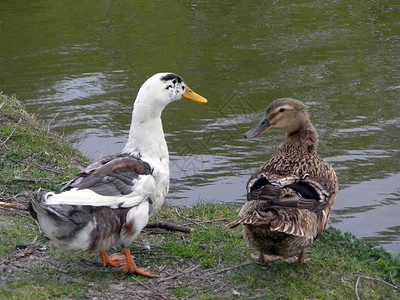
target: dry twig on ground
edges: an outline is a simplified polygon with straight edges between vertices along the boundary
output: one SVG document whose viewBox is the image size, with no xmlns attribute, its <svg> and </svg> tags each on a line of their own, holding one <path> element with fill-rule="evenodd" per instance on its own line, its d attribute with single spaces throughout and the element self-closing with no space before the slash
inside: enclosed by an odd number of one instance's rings
<svg viewBox="0 0 400 300">
<path fill-rule="evenodd" d="M 381 279 L 377 278 L 373 278 L 368 276 L 364 276 L 360 275 L 360 277 L 359 275 L 356 281 L 355 290 L 355 291 L 357 299 L 360 300 L 360 298 L 358 292 L 358 286 L 361 279 L 366 279 L 370 280 L 377 281 L 395 289 L 399 288 L 397 286 L 387 282 Z"/>
<path fill-rule="evenodd" d="M 151 222 L 146 225 L 146 228 L 158 228 L 165 229 L 171 231 L 177 231 L 187 233 L 189 233 L 193 231 L 193 229 L 177 224 L 169 222 L 161 221 L 153 221 L 155 222 Z"/>
<path fill-rule="evenodd" d="M 206 230 L 210 230 L 208 228 L 198 222 L 192 219 L 188 218 L 187 218 L 183 216 L 179 213 L 178 208 L 175 208 L 175 211 L 177 215 L 181 218 L 194 224 L 201 227 L 202 228 Z"/>
<path fill-rule="evenodd" d="M 25 205 L 17 203 L 13 203 L 3 202 L 0 201 L 0 207 L 10 208 L 22 210 L 26 210 L 27 209 Z"/>
</svg>

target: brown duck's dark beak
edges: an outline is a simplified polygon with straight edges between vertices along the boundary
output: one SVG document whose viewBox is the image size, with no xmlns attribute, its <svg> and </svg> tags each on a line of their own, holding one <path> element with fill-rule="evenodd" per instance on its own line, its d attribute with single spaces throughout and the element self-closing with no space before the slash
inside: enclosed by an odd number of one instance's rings
<svg viewBox="0 0 400 300">
<path fill-rule="evenodd" d="M 256 137 L 262 134 L 262 133 L 271 129 L 275 126 L 271 124 L 268 116 L 264 116 L 257 125 L 245 133 L 244 137 L 247 138 L 247 139 Z"/>
</svg>

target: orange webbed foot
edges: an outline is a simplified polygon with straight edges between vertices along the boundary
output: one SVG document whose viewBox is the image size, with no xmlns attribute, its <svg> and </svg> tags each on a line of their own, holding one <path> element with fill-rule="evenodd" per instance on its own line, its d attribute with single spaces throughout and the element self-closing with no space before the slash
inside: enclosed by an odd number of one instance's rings
<svg viewBox="0 0 400 300">
<path fill-rule="evenodd" d="M 104 266 L 109 265 L 113 267 L 121 267 L 125 265 L 124 272 L 128 274 L 137 274 L 148 277 L 153 278 L 158 278 L 161 276 L 152 274 L 151 275 L 150 271 L 145 268 L 138 268 L 135 263 L 132 257 L 128 248 L 123 248 L 124 254 L 120 253 L 115 253 L 109 256 L 104 252 L 100 252 L 100 257 L 102 261 Z"/>
<path fill-rule="evenodd" d="M 151 275 L 150 271 L 145 268 L 138 268 L 135 263 L 132 257 L 128 248 L 123 248 L 123 251 L 125 255 L 126 259 L 126 266 L 124 269 L 125 272 L 129 274 L 137 274 L 148 277 L 153 278 L 158 278 L 161 276 L 152 274 Z"/>
<path fill-rule="evenodd" d="M 114 267 L 118 267 L 125 266 L 127 264 L 127 260 L 125 255 L 120 253 L 114 253 L 109 257 L 110 263 L 110 265 Z"/>
<path fill-rule="evenodd" d="M 151 278 L 160 278 L 161 276 L 153 274 L 151 274 L 150 270 L 149 270 L 146 268 L 140 268 L 136 267 L 132 268 L 127 266 L 124 268 L 124 272 L 128 274 L 137 274 Z"/>
<path fill-rule="evenodd" d="M 102 261 L 104 266 L 111 265 L 109 266 L 115 267 L 119 267 L 124 266 L 127 264 L 125 255 L 124 255 L 120 253 L 116 253 L 109 256 L 104 252 L 100 252 L 100 257 Z"/>
</svg>

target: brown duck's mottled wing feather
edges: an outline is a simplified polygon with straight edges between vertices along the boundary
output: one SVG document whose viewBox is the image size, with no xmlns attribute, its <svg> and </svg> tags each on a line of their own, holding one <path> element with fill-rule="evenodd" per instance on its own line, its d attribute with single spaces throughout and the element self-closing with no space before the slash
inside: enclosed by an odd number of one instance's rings
<svg viewBox="0 0 400 300">
<path fill-rule="evenodd" d="M 280 188 L 276 186 L 274 186 L 269 183 L 257 189 L 252 189 L 247 195 L 247 199 L 248 201 L 255 200 L 274 200 L 279 198 L 282 192 Z"/>
<path fill-rule="evenodd" d="M 262 207 L 265 201 L 250 201 L 252 202 L 247 202 L 242 210 L 242 216 L 238 219 L 226 225 L 231 228 L 234 228 L 241 224 L 245 225 L 260 226 L 265 226 L 269 225 L 274 215 L 271 211 L 265 211 Z"/>
<path fill-rule="evenodd" d="M 321 211 L 328 205 L 328 201 L 318 201 L 315 199 L 311 199 L 301 198 L 299 202 L 298 200 L 297 207 L 300 209 L 306 209 L 315 212 Z"/>
<path fill-rule="evenodd" d="M 318 178 L 322 183 L 318 182 L 309 176 L 302 178 L 293 175 L 287 176 L 281 176 L 277 177 L 272 180 L 266 179 L 267 175 L 261 173 L 257 175 L 258 179 L 250 178 L 247 188 L 248 191 L 247 196 L 247 201 L 260 200 L 266 200 L 271 207 L 296 207 L 302 209 L 307 209 L 314 212 L 322 211 L 330 204 L 330 200 L 335 194 L 334 187 L 326 189 L 327 184 L 324 184 L 324 180 L 329 182 L 329 178 Z"/>
<path fill-rule="evenodd" d="M 73 188 L 82 189 L 89 189 L 103 196 L 110 196 L 125 195 L 131 193 L 135 180 L 141 175 L 148 175 L 152 173 L 152 170 L 149 164 L 138 158 L 125 154 L 121 154 L 116 156 L 112 156 L 105 158 L 100 162 L 95 163 L 91 165 L 82 172 L 75 176 L 63 189 L 63 191 L 67 191 Z"/>
<path fill-rule="evenodd" d="M 275 219 L 271 222 L 270 229 L 272 231 L 277 231 L 292 235 L 297 236 L 312 238 L 315 236 L 317 228 L 317 215 L 306 210 L 296 209 L 291 210 L 279 211 L 279 217 L 273 218 Z"/>
<path fill-rule="evenodd" d="M 228 224 L 227 227 L 234 228 L 241 224 L 246 226 L 255 227 L 262 227 L 270 231 L 276 231 L 295 236 L 311 238 L 315 236 L 317 219 L 317 215 L 314 213 L 296 208 L 292 208 L 282 209 L 282 207 L 270 205 L 267 201 L 252 201 L 245 204 L 242 217 Z"/>
</svg>

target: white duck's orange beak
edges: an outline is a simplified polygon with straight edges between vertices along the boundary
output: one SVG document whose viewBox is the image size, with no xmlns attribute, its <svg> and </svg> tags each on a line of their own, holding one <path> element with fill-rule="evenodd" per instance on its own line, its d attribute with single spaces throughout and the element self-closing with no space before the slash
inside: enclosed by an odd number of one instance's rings
<svg viewBox="0 0 400 300">
<path fill-rule="evenodd" d="M 202 103 L 206 103 L 208 102 L 207 99 L 206 99 L 200 95 L 194 92 L 186 85 L 185 86 L 185 92 L 182 96 L 182 98 L 183 98 L 197 102 Z"/>
</svg>

